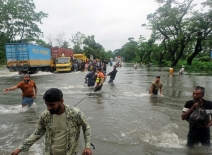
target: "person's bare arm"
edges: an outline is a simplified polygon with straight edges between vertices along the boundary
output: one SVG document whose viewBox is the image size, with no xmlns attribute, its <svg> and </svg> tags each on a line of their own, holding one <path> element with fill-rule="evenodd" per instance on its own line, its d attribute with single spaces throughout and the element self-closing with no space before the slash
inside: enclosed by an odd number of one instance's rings
<svg viewBox="0 0 212 155">
<path fill-rule="evenodd" d="M 162 88 L 160 88 L 160 94 L 162 94 Z"/>
<path fill-rule="evenodd" d="M 184 112 L 183 112 L 181 116 L 182 120 L 188 119 L 189 116 L 194 110 L 199 103 L 197 101 L 188 111 Z"/>
<path fill-rule="evenodd" d="M 92 152 L 90 148 L 85 148 L 82 153 L 82 155 L 92 155 Z"/>
<path fill-rule="evenodd" d="M 12 155 L 17 155 L 22 151 L 18 148 L 14 150 L 11 154 Z"/>
<path fill-rule="evenodd" d="M 153 94 L 152 91 L 153 93 L 153 89 L 154 85 L 155 84 L 151 83 L 151 88 L 150 86 L 149 94 Z"/>
<path fill-rule="evenodd" d="M 212 124 L 212 120 L 208 123 L 207 127 L 210 127 Z"/>
<path fill-rule="evenodd" d="M 6 93 L 6 92 L 14 90 L 18 88 L 17 86 L 12 86 L 12 87 L 4 89 L 3 92 Z"/>
<path fill-rule="evenodd" d="M 32 98 L 36 98 L 37 94 L 37 87 L 35 83 L 34 90 L 34 97 Z"/>
<path fill-rule="evenodd" d="M 150 89 L 149 93 L 152 94 L 152 87 L 150 87 Z"/>
</svg>

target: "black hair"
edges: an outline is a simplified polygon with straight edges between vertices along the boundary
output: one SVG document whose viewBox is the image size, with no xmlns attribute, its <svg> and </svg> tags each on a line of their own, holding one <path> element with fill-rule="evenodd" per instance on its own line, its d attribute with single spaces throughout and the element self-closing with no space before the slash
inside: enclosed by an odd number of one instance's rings
<svg viewBox="0 0 212 155">
<path fill-rule="evenodd" d="M 63 94 L 61 90 L 57 88 L 52 88 L 48 90 L 44 93 L 43 99 L 46 101 L 44 102 L 52 102 L 59 101 L 63 98 Z"/>
<path fill-rule="evenodd" d="M 24 74 L 24 78 L 26 76 L 30 77 L 30 74 Z"/>
<path fill-rule="evenodd" d="M 157 76 L 155 77 L 160 79 L 160 76 Z"/>
<path fill-rule="evenodd" d="M 196 90 L 201 90 L 204 96 L 205 92 L 205 88 L 200 86 L 196 86 L 195 89 Z"/>
</svg>

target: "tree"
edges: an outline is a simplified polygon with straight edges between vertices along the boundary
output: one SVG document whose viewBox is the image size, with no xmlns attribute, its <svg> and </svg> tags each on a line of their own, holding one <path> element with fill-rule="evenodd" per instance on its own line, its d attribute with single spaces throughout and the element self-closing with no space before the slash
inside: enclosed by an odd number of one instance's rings
<svg viewBox="0 0 212 155">
<path fill-rule="evenodd" d="M 128 61 L 133 61 L 134 59 L 135 57 L 136 59 L 136 54 L 138 51 L 138 44 L 135 40 L 134 42 L 134 38 L 130 37 L 129 39 L 128 37 L 129 42 L 125 43 L 119 51 L 119 55 L 123 56 Z M 117 54 L 118 53 L 114 54 L 117 55 Z"/>
<path fill-rule="evenodd" d="M 0 35 L 0 61 L 1 63 L 5 63 L 6 57 L 5 49 L 4 44 L 5 43 L 9 42 L 10 41 L 8 37 L 7 39 L 7 36 L 2 33 Z"/>
<path fill-rule="evenodd" d="M 83 42 L 83 43 L 85 46 L 83 48 L 86 56 L 89 57 L 91 56 L 89 55 L 93 55 L 94 58 L 100 58 L 102 54 L 102 51 L 104 51 L 104 49 L 102 45 L 98 43 L 97 44 L 94 38 L 96 37 L 93 35 L 86 37 Z"/>
<path fill-rule="evenodd" d="M 177 1 L 171 0 L 155 0 L 160 4 L 162 4 L 156 11 L 155 13 L 151 14 L 150 13 L 147 17 L 151 26 L 151 29 L 155 32 L 157 41 L 158 40 L 162 40 L 162 42 L 164 46 L 164 50 L 166 50 L 170 53 L 171 59 L 171 67 L 174 67 L 178 62 L 182 55 L 187 44 L 189 43 L 191 36 L 194 32 L 188 32 L 186 28 L 187 28 L 190 23 L 191 22 L 189 18 L 186 18 L 186 14 L 187 16 L 189 12 L 194 6 L 195 5 L 192 5 L 193 0 L 185 0 L 181 3 Z"/>
<path fill-rule="evenodd" d="M 54 40 L 55 40 L 56 44 L 57 47 L 61 47 L 64 42 L 64 38 L 65 34 L 64 32 L 60 33 L 59 33 Z"/>
<path fill-rule="evenodd" d="M 188 65 L 191 65 L 192 63 L 193 58 L 199 53 L 203 50 L 202 43 L 202 42 L 206 41 L 210 41 L 212 36 L 212 26 L 211 28 L 212 22 L 212 2 L 208 0 L 207 1 L 203 3 L 202 2 L 203 6 L 208 7 L 210 8 L 208 12 L 200 13 L 197 11 L 194 13 L 193 22 L 191 26 L 190 25 L 190 30 L 197 33 L 193 36 L 194 40 L 196 40 L 195 49 L 194 47 L 194 52 L 188 57 L 187 62 Z"/>
<path fill-rule="evenodd" d="M 114 58 L 115 57 L 114 53 L 110 50 L 108 51 L 106 51 L 105 54 L 106 54 L 104 59 L 107 60 L 111 59 L 109 58 Z"/>
<path fill-rule="evenodd" d="M 43 35 L 37 24 L 39 23 L 42 24 L 41 20 L 49 15 L 46 14 L 41 11 L 37 13 L 35 11 L 35 5 L 32 0 L 1 0 L 0 15 L 0 32 L 5 34 L 4 35 L 12 41 L 15 40 L 23 41 L 21 40 L 33 41 Z"/>
<path fill-rule="evenodd" d="M 51 46 L 52 48 L 53 46 L 53 44 L 54 40 L 52 36 L 50 35 L 47 36 L 48 43 L 47 44 Z"/>
<path fill-rule="evenodd" d="M 114 56 L 118 56 L 121 55 L 121 49 L 117 49 L 113 51 L 114 55 Z"/>
<path fill-rule="evenodd" d="M 69 48 L 70 45 L 69 44 L 67 41 L 63 41 L 60 47 L 63 48 Z"/>
<path fill-rule="evenodd" d="M 70 39 L 73 44 L 73 49 L 75 53 L 83 53 L 82 47 L 84 39 L 86 38 L 86 36 L 80 32 L 78 32 L 74 35 L 72 35 L 72 39 Z"/>
<path fill-rule="evenodd" d="M 41 39 L 37 39 L 35 42 L 36 45 L 41 46 L 48 48 L 51 48 L 52 46 Z"/>
</svg>

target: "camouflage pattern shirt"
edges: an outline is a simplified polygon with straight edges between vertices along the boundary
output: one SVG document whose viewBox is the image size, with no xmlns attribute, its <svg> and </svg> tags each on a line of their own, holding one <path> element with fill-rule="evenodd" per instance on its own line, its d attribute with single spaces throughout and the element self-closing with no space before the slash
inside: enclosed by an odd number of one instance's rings
<svg viewBox="0 0 212 155">
<path fill-rule="evenodd" d="M 67 137 L 66 151 L 66 155 L 77 155 L 80 132 L 81 125 L 83 130 L 85 143 L 85 148 L 90 148 L 90 127 L 85 118 L 84 114 L 78 109 L 74 107 L 70 108 L 69 108 L 65 104 L 66 122 Z M 51 150 L 52 143 L 51 142 L 52 136 L 51 138 L 52 122 L 53 117 L 52 116 L 48 110 L 45 110 L 42 114 L 39 120 L 38 125 L 34 132 L 30 135 L 30 137 L 24 140 L 23 144 L 19 146 L 19 149 L 23 152 L 27 152 L 31 146 L 45 134 L 45 155 L 52 155 Z"/>
</svg>

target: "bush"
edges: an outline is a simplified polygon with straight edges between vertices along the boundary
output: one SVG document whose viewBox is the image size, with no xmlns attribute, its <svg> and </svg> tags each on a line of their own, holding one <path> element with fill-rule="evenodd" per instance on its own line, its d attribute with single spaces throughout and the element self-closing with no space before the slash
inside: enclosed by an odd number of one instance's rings
<svg viewBox="0 0 212 155">
<path fill-rule="evenodd" d="M 203 62 L 207 62 L 211 60 L 212 59 L 208 56 L 202 56 L 204 57 L 200 57 L 199 60 Z"/>
<path fill-rule="evenodd" d="M 187 61 L 185 60 L 181 61 L 183 60 L 179 61 L 177 65 L 173 68 L 176 70 L 181 70 L 179 69 L 183 66 L 185 66 L 185 71 L 188 72 L 199 72 L 199 73 L 203 72 L 212 73 L 212 61 L 205 61 L 205 62 L 198 60 L 194 60 L 193 59 L 192 64 L 191 66 L 187 65 Z M 170 67 L 170 65 L 167 65 L 167 67 Z"/>
<path fill-rule="evenodd" d="M 141 62 L 140 57 L 136 56 L 133 60 L 132 62 Z"/>
<path fill-rule="evenodd" d="M 162 66 L 166 66 L 170 67 L 171 65 L 171 61 L 162 60 Z"/>
</svg>

